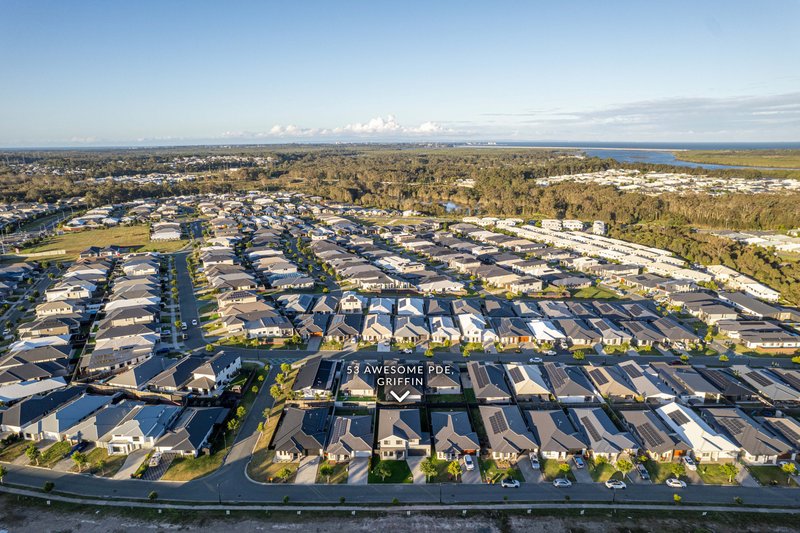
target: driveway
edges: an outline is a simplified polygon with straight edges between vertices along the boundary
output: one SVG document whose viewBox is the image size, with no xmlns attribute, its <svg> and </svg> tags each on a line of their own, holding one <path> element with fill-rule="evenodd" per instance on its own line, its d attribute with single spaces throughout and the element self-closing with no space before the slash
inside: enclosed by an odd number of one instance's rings
<svg viewBox="0 0 800 533">
<path fill-rule="evenodd" d="M 516 465 L 521 472 L 523 476 L 525 481 L 531 483 L 537 483 L 541 481 L 541 470 L 534 470 L 531 465 L 529 456 L 525 455 L 520 457 Z"/>
<path fill-rule="evenodd" d="M 316 475 L 320 460 L 320 456 L 307 456 L 301 460 L 295 479 L 295 484 L 314 484 L 316 481 Z"/>
<path fill-rule="evenodd" d="M 572 466 L 572 471 L 578 483 L 584 483 L 588 484 L 595 483 L 591 476 L 589 469 L 587 464 L 584 468 L 577 468 L 573 463 L 569 466 Z"/>
<path fill-rule="evenodd" d="M 359 457 L 351 459 L 348 472 L 348 477 L 347 484 L 362 485 L 368 483 L 368 477 L 370 458 L 368 457 Z"/>
<path fill-rule="evenodd" d="M 477 458 L 474 456 L 472 456 L 476 466 L 472 471 L 468 471 L 461 460 L 462 472 L 461 479 L 463 484 L 478 484 L 482 483 L 482 480 L 478 466 Z"/>
<path fill-rule="evenodd" d="M 427 458 L 424 456 L 409 456 L 405 459 L 411 470 L 414 484 L 423 484 L 427 482 L 424 475 L 421 471 L 420 464 Z"/>
<path fill-rule="evenodd" d="M 129 454 L 120 470 L 114 475 L 113 479 L 118 480 L 130 479 L 131 474 L 135 472 L 144 460 L 149 450 L 139 449 Z"/>
<path fill-rule="evenodd" d="M 307 348 L 305 348 L 309 351 L 318 351 L 321 345 L 322 341 L 322 337 L 310 337 L 307 343 Z"/>
</svg>

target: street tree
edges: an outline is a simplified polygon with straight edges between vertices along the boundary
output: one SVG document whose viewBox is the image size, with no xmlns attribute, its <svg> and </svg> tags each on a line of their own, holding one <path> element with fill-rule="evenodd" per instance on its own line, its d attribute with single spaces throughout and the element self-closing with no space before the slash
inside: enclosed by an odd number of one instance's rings
<svg viewBox="0 0 800 533">
<path fill-rule="evenodd" d="M 332 465 L 328 463 L 325 463 L 320 466 L 319 473 L 326 478 L 326 483 L 330 483 L 330 476 L 334 473 L 334 469 Z"/>
<path fill-rule="evenodd" d="M 738 474 L 739 470 L 738 466 L 734 463 L 726 463 L 722 465 L 721 469 L 724 474 L 728 477 L 730 483 L 732 483 L 735 476 Z"/>
<path fill-rule="evenodd" d="M 392 472 L 390 466 L 385 461 L 381 461 L 373 468 L 373 474 L 381 478 L 382 481 L 385 481 L 386 477 L 391 476 Z"/>
<path fill-rule="evenodd" d="M 457 460 L 449 462 L 447 469 L 448 473 L 456 480 L 462 473 L 462 468 L 460 464 Z"/>
<path fill-rule="evenodd" d="M 432 477 L 434 477 L 437 473 L 437 469 L 433 457 L 429 456 L 425 459 L 424 459 L 420 465 L 420 470 L 425 476 L 427 481 Z"/>
<path fill-rule="evenodd" d="M 71 458 L 78 468 L 81 473 L 88 462 L 87 454 L 77 451 L 72 454 Z"/>
</svg>

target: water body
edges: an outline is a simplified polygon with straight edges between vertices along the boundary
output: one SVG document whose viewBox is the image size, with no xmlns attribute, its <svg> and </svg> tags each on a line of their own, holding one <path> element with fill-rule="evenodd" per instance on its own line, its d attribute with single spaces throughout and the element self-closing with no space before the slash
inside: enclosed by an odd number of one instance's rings
<svg viewBox="0 0 800 533">
<path fill-rule="evenodd" d="M 484 143 L 465 144 L 464 146 L 562 148 L 579 150 L 583 152 L 589 157 L 597 157 L 603 159 L 613 159 L 620 162 L 631 163 L 642 163 L 671 165 L 680 167 L 718 169 L 755 168 L 742 166 L 709 164 L 703 164 L 678 160 L 672 152 L 687 150 L 733 150 L 756 149 L 800 149 L 800 143 L 634 143 L 586 142 L 499 142 L 490 144 Z"/>
</svg>

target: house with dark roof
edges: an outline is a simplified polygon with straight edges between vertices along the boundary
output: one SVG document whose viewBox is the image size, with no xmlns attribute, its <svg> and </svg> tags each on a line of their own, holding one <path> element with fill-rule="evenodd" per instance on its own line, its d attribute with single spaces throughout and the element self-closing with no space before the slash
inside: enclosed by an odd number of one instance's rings
<svg viewBox="0 0 800 533">
<path fill-rule="evenodd" d="M 403 403 L 415 402 L 419 402 L 423 399 L 424 391 L 425 367 L 422 363 L 410 363 L 394 360 L 388 360 L 380 368 L 382 371 L 383 399 L 387 402 L 400 402 L 399 398 L 403 398 Z"/>
<path fill-rule="evenodd" d="M 168 452 L 183 456 L 197 457 L 203 449 L 208 449 L 211 437 L 215 429 L 225 422 L 229 409 L 219 407 L 192 407 L 186 409 L 165 433 L 155 442 L 154 447 L 157 451 Z"/>
<path fill-rule="evenodd" d="M 370 366 L 363 362 L 351 361 L 345 365 L 341 373 L 341 384 L 339 388 L 340 395 L 345 397 L 349 396 L 356 397 L 372 397 L 376 396 L 376 367 Z"/>
<path fill-rule="evenodd" d="M 770 429 L 774 433 L 783 437 L 787 442 L 791 444 L 792 448 L 790 452 L 784 456 L 779 456 L 779 459 L 783 459 L 796 460 L 800 451 L 800 421 L 790 417 L 764 417 L 762 420 L 763 425 Z"/>
<path fill-rule="evenodd" d="M 632 402 L 637 400 L 638 396 L 637 392 L 629 382 L 626 374 L 622 369 L 617 366 L 596 366 L 590 363 L 583 368 L 596 389 L 603 397 L 615 402 Z"/>
<path fill-rule="evenodd" d="M 705 378 L 695 369 L 687 365 L 672 366 L 665 362 L 650 363 L 652 368 L 657 372 L 659 379 L 671 389 L 682 402 L 719 402 L 722 397 L 722 392 Z"/>
<path fill-rule="evenodd" d="M 592 403 L 600 400 L 599 394 L 594 388 L 580 368 L 550 362 L 546 362 L 543 366 L 545 376 L 546 376 L 555 397 L 559 402 L 568 404 L 583 403 Z"/>
<path fill-rule="evenodd" d="M 774 404 L 795 404 L 800 403 L 800 392 L 788 383 L 782 379 L 780 374 L 774 373 L 769 369 L 763 369 L 751 368 L 745 365 L 735 365 L 730 368 L 739 378 L 752 387 L 762 396 Z"/>
<path fill-rule="evenodd" d="M 304 399 L 325 398 L 329 398 L 333 395 L 335 380 L 339 362 L 334 360 L 316 357 L 307 361 L 299 370 L 292 387 L 292 391 L 301 395 Z"/>
<path fill-rule="evenodd" d="M 0 430 L 19 434 L 23 428 L 47 415 L 66 403 L 72 400 L 85 392 L 85 387 L 69 387 L 38 396 L 32 396 L 16 403 L 0 412 Z"/>
<path fill-rule="evenodd" d="M 502 367 L 491 363 L 481 363 L 473 361 L 467 364 L 467 368 L 474 392 L 476 398 L 479 403 L 507 403 L 511 401 L 511 393 L 505 378 L 505 374 Z"/>
<path fill-rule="evenodd" d="M 308 339 L 311 337 L 322 337 L 327 330 L 331 315 L 327 314 L 302 314 L 295 317 L 294 322 L 297 333 L 304 339 Z"/>
<path fill-rule="evenodd" d="M 758 401 L 759 397 L 756 391 L 745 383 L 738 379 L 726 369 L 698 366 L 694 366 L 695 370 L 702 376 L 720 390 L 722 397 L 731 402 L 747 402 Z"/>
<path fill-rule="evenodd" d="M 187 356 L 158 374 L 147 383 L 146 388 L 157 392 L 176 393 L 182 389 L 193 377 L 194 372 L 205 363 L 205 359 L 201 357 Z"/>
<path fill-rule="evenodd" d="M 480 446 L 477 434 L 473 429 L 467 411 L 431 412 L 431 425 L 434 448 L 438 459 L 449 461 L 457 460 L 465 454 L 474 455 L 480 455 Z"/>
<path fill-rule="evenodd" d="M 633 454 L 638 450 L 638 445 L 629 432 L 619 429 L 601 407 L 592 408 L 569 408 L 568 413 L 576 427 L 582 430 L 587 442 L 590 454 L 594 457 L 602 457 L 615 464 L 622 454 Z"/>
<path fill-rule="evenodd" d="M 705 408 L 700 410 L 701 417 L 718 431 L 726 436 L 733 442 L 740 447 L 741 452 L 740 459 L 747 464 L 776 464 L 778 458 L 789 454 L 796 448 L 779 434 L 753 420 L 738 408 Z"/>
<path fill-rule="evenodd" d="M 388 460 L 405 460 L 409 455 L 418 456 L 430 456 L 430 434 L 422 432 L 420 409 L 380 409 L 378 417 L 377 451 L 381 459 Z"/>
<path fill-rule="evenodd" d="M 111 378 L 107 383 L 111 386 L 124 389 L 139 390 L 144 389 L 150 380 L 176 363 L 175 359 L 159 356 L 154 356 L 146 360 Z"/>
<path fill-rule="evenodd" d="M 521 456 L 530 453 L 537 453 L 538 447 L 533 435 L 526 425 L 518 407 L 514 405 L 481 405 L 479 410 L 489 443 L 489 450 L 493 459 L 500 460 L 506 460 L 514 462 Z"/>
<path fill-rule="evenodd" d="M 343 462 L 358 457 L 371 457 L 373 440 L 372 417 L 367 415 L 357 416 L 338 416 L 334 417 L 329 438 L 324 450 L 325 455 L 330 461 Z"/>
<path fill-rule="evenodd" d="M 242 364 L 240 355 L 224 350 L 217 353 L 196 369 L 193 371 L 192 378 L 183 388 L 191 393 L 203 396 L 211 396 L 218 395 L 227 384 L 240 372 Z"/>
<path fill-rule="evenodd" d="M 426 392 L 429 394 L 460 394 L 462 390 L 460 376 L 460 370 L 455 365 L 448 363 L 440 363 L 428 362 L 426 365 Z"/>
<path fill-rule="evenodd" d="M 356 339 L 361 335 L 363 317 L 359 314 L 336 314 L 332 316 L 325 335 L 325 341 L 335 341 L 344 342 Z"/>
<path fill-rule="evenodd" d="M 531 341 L 531 332 L 527 325 L 527 323 L 524 319 L 517 317 L 497 317 L 490 320 L 496 332 L 500 342 L 504 344 L 517 344 Z"/>
<path fill-rule="evenodd" d="M 60 441 L 64 439 L 69 429 L 102 408 L 110 404 L 115 400 L 115 396 L 109 396 L 84 394 L 60 406 L 45 416 L 23 427 L 21 432 L 24 439 L 37 441 L 42 440 L 51 440 Z"/>
<path fill-rule="evenodd" d="M 574 455 L 583 455 L 586 451 L 588 444 L 583 434 L 561 408 L 555 410 L 535 410 L 526 412 L 527 418 L 540 454 L 543 458 L 563 461 Z"/>
<path fill-rule="evenodd" d="M 328 408 L 301 409 L 294 407 L 286 407 L 273 439 L 273 445 L 277 461 L 289 461 L 296 462 L 306 456 L 315 456 L 323 454 L 325 440 L 327 435 Z"/>
<path fill-rule="evenodd" d="M 623 410 L 619 412 L 623 422 L 638 441 L 641 450 L 655 461 L 668 462 L 687 453 L 690 447 L 670 430 L 652 410 Z"/>
</svg>

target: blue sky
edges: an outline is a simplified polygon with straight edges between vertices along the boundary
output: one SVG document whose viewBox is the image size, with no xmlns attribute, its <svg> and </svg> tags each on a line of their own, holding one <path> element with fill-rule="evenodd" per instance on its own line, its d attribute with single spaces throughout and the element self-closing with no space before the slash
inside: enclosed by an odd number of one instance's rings
<svg viewBox="0 0 800 533">
<path fill-rule="evenodd" d="M 0 146 L 68 146 L 365 140 L 741 141 L 800 141 L 800 1 L 528 2 L 410 1 L 396 2 L 250 2 L 154 1 L 116 2 L 4 0 L 0 42 Z"/>
</svg>

